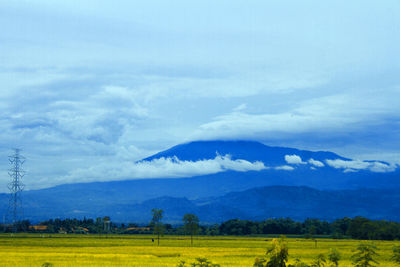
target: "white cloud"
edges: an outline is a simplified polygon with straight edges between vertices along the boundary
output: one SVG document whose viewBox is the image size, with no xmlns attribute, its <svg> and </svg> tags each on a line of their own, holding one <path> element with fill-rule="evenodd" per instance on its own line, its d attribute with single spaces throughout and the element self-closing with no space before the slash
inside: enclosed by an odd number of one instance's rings
<svg viewBox="0 0 400 267">
<path fill-rule="evenodd" d="M 323 167 L 325 166 L 323 162 L 316 160 L 315 160 L 311 158 L 311 159 L 308 160 L 308 163 L 317 167 Z"/>
<path fill-rule="evenodd" d="M 246 103 L 242 103 L 244 104 L 241 104 L 233 109 L 235 110 L 233 111 L 242 111 L 246 109 L 247 108 L 247 104 Z"/>
<path fill-rule="evenodd" d="M 288 171 L 292 171 L 295 169 L 291 166 L 287 165 L 283 165 L 281 166 L 275 167 L 276 170 L 283 170 Z"/>
<path fill-rule="evenodd" d="M 194 176 L 218 173 L 230 170 L 239 172 L 254 171 L 260 171 L 268 168 L 260 161 L 250 162 L 242 159 L 232 160 L 229 155 L 222 156 L 218 155 L 213 159 L 194 161 L 182 161 L 176 157 L 170 158 L 160 158 L 149 161 L 141 161 L 134 163 L 128 161 L 105 165 L 94 166 L 90 168 L 84 168 L 72 171 L 68 177 L 64 177 L 65 180 L 74 181 L 84 182 L 102 180 L 102 181 L 128 179 L 147 178 L 169 178 L 190 177 Z"/>
<path fill-rule="evenodd" d="M 397 166 L 374 161 L 372 162 L 357 160 L 340 160 L 342 159 L 329 160 L 329 159 L 325 161 L 328 165 L 337 169 L 345 169 L 344 172 L 352 172 L 362 170 L 368 170 L 374 172 L 391 172 L 395 170 Z"/>
<path fill-rule="evenodd" d="M 391 172 L 396 170 L 397 166 L 395 165 L 389 165 L 384 163 L 378 162 L 372 162 L 369 169 L 374 172 Z"/>
<path fill-rule="evenodd" d="M 285 161 L 289 164 L 306 164 L 306 162 L 303 162 L 300 156 L 296 155 L 285 155 Z"/>
<path fill-rule="evenodd" d="M 359 112 L 346 117 L 344 112 L 353 109 L 352 102 L 354 102 L 354 96 L 343 94 L 338 94 L 325 97 L 317 97 L 297 103 L 297 107 L 280 111 L 270 112 L 251 113 L 243 111 L 237 111 L 215 117 L 213 121 L 202 124 L 199 128 L 198 137 L 202 136 L 208 138 L 217 138 L 223 136 L 227 137 L 242 136 L 246 138 L 257 136 L 263 136 L 272 139 L 281 138 L 287 135 L 291 135 L 302 134 L 310 132 L 317 132 L 340 131 L 337 129 L 344 128 L 350 130 L 354 128 L 354 124 L 365 119 L 367 111 Z M 339 102 L 342 107 L 341 111 L 337 111 L 337 106 Z"/>
<path fill-rule="evenodd" d="M 285 100 L 287 108 L 275 109 L 263 109 L 251 110 L 251 109 L 220 114 L 210 121 L 202 124 L 194 137 L 203 139 L 236 138 L 266 140 L 271 144 L 276 143 L 290 145 L 298 145 L 299 141 L 308 144 L 302 147 L 306 149 L 321 147 L 325 145 L 324 149 L 335 149 L 340 151 L 341 146 L 343 147 L 351 143 L 357 146 L 353 153 L 357 153 L 363 147 L 372 147 L 368 140 L 375 138 L 382 138 L 385 147 L 374 147 L 370 149 L 382 152 L 376 159 L 385 160 L 383 153 L 387 150 L 395 151 L 392 144 L 398 145 L 394 140 L 398 140 L 398 126 L 392 121 L 397 121 L 400 110 L 400 106 L 395 104 L 393 96 L 398 96 L 400 91 L 398 86 L 385 88 L 383 95 L 379 90 L 366 90 L 356 89 L 346 92 L 339 90 L 326 94 L 318 90 L 312 90 L 316 94 L 303 99 L 300 93 L 295 94 L 296 103 Z M 272 101 L 267 102 L 274 106 L 280 106 Z M 385 131 L 378 131 L 377 126 Z M 397 160 L 400 157 L 396 153 Z M 255 103 L 251 103 L 252 108 Z M 346 145 L 336 145 L 341 143 Z M 370 133 L 367 137 L 366 132 Z"/>
<path fill-rule="evenodd" d="M 339 169 L 341 168 L 346 169 L 362 170 L 367 169 L 370 165 L 370 163 L 358 160 L 353 160 L 347 161 L 349 160 L 343 160 L 339 159 L 331 160 L 327 159 L 326 162 L 329 166 Z"/>
</svg>

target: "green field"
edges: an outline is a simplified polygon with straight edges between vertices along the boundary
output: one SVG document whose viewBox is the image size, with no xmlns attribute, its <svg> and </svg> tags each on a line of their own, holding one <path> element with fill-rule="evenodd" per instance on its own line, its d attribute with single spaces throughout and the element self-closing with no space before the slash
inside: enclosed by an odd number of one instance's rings
<svg viewBox="0 0 400 267">
<path fill-rule="evenodd" d="M 159 246 L 151 241 L 152 236 L 148 235 L 110 236 L 86 235 L 62 235 L 18 234 L 13 236 L 9 234 L 0 234 L 0 248 L 1 266 L 40 266 L 47 261 L 56 266 L 176 266 L 181 259 L 191 263 L 196 257 L 204 257 L 223 266 L 252 266 L 255 258 L 265 255 L 266 249 L 270 244 L 271 238 L 261 237 L 195 237 L 193 248 L 190 244 L 190 238 L 183 236 L 166 236 L 162 238 Z M 310 264 L 314 257 L 320 253 L 327 253 L 330 248 L 337 248 L 343 257 L 340 266 L 351 266 L 350 259 L 353 250 L 361 241 L 352 240 L 317 239 L 317 248 L 314 241 L 300 238 L 287 238 L 291 263 L 296 257 Z M 379 249 L 379 255 L 377 259 L 382 266 L 397 266 L 390 262 L 393 245 L 399 245 L 399 241 L 375 241 L 374 243 Z"/>
</svg>

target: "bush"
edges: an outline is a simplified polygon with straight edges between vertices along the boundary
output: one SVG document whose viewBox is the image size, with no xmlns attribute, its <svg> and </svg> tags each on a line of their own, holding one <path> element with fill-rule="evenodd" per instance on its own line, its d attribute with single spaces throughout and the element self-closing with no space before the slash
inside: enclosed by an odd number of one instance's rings
<svg viewBox="0 0 400 267">
<path fill-rule="evenodd" d="M 362 243 L 360 243 L 356 249 L 355 252 L 352 256 L 353 265 L 357 267 L 365 267 L 376 266 L 373 264 L 378 264 L 378 263 L 374 258 L 379 255 L 376 251 L 377 247 L 372 244 Z"/>
<path fill-rule="evenodd" d="M 288 267 L 310 267 L 309 265 L 305 263 L 298 259 L 297 260 L 296 258 L 295 263 L 294 265 L 288 265 Z"/>
<path fill-rule="evenodd" d="M 316 258 L 311 266 L 314 267 L 321 267 L 325 266 L 326 262 L 326 259 L 324 254 L 318 254 Z"/>
<path fill-rule="evenodd" d="M 220 265 L 218 264 L 213 263 L 206 258 L 202 258 L 200 257 L 195 259 L 195 262 L 191 263 L 189 264 L 191 265 L 186 265 L 186 262 L 184 261 L 180 261 L 177 266 L 178 267 L 185 267 L 189 266 L 194 267 L 220 267 Z"/>
<path fill-rule="evenodd" d="M 335 249 L 331 249 L 329 254 L 328 255 L 328 259 L 331 263 L 332 266 L 339 266 L 339 262 L 341 258 L 341 256 L 339 252 Z"/>
</svg>

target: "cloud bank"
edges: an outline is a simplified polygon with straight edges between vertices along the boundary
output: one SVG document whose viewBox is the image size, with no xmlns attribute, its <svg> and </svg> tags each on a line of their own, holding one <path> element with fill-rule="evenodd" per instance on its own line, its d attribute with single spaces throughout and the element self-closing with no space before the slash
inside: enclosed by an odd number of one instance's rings
<svg viewBox="0 0 400 267">
<path fill-rule="evenodd" d="M 105 165 L 101 165 L 88 169 L 81 169 L 75 170 L 67 177 L 63 177 L 62 179 L 75 182 L 85 182 L 101 180 L 105 181 L 129 179 L 142 178 L 177 178 L 190 177 L 211 174 L 228 171 L 236 171 L 240 172 L 257 171 L 268 169 L 263 163 L 259 161 L 251 162 L 241 159 L 232 160 L 230 155 L 222 156 L 218 155 L 213 159 L 193 161 L 183 161 L 176 157 L 168 158 L 163 157 L 149 161 L 141 161 L 134 163 L 127 161 L 117 164 L 113 167 Z"/>
<path fill-rule="evenodd" d="M 351 160 L 333 159 L 335 160 L 327 159 L 325 161 L 327 165 L 336 169 L 343 169 L 343 172 L 347 173 L 348 172 L 356 172 L 362 170 L 368 170 L 368 171 L 381 173 L 388 172 L 392 172 L 396 170 L 398 166 L 397 164 L 389 164 L 384 162 L 374 161 Z M 304 164 L 309 164 L 313 166 L 309 167 L 313 170 L 316 170 L 316 167 L 320 168 L 326 165 L 322 162 L 311 158 L 305 163 L 300 156 L 296 155 L 285 155 L 284 157 L 285 161 L 289 164 L 295 165 Z M 295 168 L 289 165 L 277 167 L 274 169 L 283 170 L 294 170 Z"/>
<path fill-rule="evenodd" d="M 349 161 L 338 159 L 334 159 L 336 160 L 326 160 L 326 163 L 330 166 L 337 169 L 344 169 L 344 172 L 354 172 L 362 170 L 368 170 L 374 172 L 391 172 L 396 170 L 397 166 L 380 162 L 375 161 L 371 162 L 358 160 L 353 160 Z"/>
</svg>

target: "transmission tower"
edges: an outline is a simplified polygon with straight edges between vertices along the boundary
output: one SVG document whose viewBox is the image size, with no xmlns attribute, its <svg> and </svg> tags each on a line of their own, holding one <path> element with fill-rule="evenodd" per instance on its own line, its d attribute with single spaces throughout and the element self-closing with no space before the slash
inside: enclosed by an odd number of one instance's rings
<svg viewBox="0 0 400 267">
<path fill-rule="evenodd" d="M 9 208 L 9 214 L 11 218 L 13 226 L 13 231 L 16 232 L 16 224 L 18 220 L 22 218 L 22 208 L 21 193 L 25 185 L 22 182 L 22 178 L 25 173 L 22 167 L 23 163 L 25 162 L 25 158 L 20 154 L 21 149 L 14 149 L 14 154 L 9 157 L 9 162 L 11 166 L 8 172 L 11 178 L 11 182 L 7 185 L 10 191 Z"/>
</svg>

